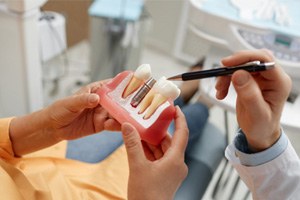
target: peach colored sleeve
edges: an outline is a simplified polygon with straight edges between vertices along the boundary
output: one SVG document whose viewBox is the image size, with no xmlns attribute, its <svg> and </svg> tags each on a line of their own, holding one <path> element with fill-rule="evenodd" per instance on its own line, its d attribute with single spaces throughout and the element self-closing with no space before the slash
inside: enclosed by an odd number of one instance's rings
<svg viewBox="0 0 300 200">
<path fill-rule="evenodd" d="M 127 196 L 127 184 L 129 173 L 129 167 L 127 161 L 126 150 L 124 145 L 119 148 L 102 162 L 94 164 L 85 163 L 77 161 L 65 159 L 49 157 L 33 157 L 21 158 L 15 157 L 9 135 L 9 128 L 12 117 L 5 119 L 0 119 L 0 184 L 1 186 L 0 191 L 6 191 L 0 194 L 1 199 L 12 199 L 16 200 L 33 199 L 45 200 L 48 199 L 62 199 L 66 200 L 83 199 L 120 200 L 125 200 Z"/>
<path fill-rule="evenodd" d="M 14 157 L 14 154 L 11 141 L 9 135 L 9 127 L 10 123 L 13 118 L 2 118 L 4 119 L 0 119 L 0 157 L 4 159 L 6 159 Z"/>
</svg>

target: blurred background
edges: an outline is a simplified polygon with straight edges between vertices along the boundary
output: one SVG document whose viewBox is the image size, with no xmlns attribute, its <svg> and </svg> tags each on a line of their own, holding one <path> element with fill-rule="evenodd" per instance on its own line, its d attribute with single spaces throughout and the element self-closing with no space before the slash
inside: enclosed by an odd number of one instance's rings
<svg viewBox="0 0 300 200">
<path fill-rule="evenodd" d="M 292 77 L 294 85 L 283 114 L 282 125 L 285 129 L 296 149 L 299 153 L 300 107 L 299 91 L 300 69 L 300 27 L 299 14 L 296 9 L 300 6 L 300 1 L 282 1 L 271 0 L 265 1 L 209 0 L 55 0 L 0 0 L 0 117 L 26 114 L 47 106 L 55 100 L 72 94 L 82 86 L 94 81 L 113 77 L 118 73 L 125 70 L 135 70 L 140 64 L 150 63 L 154 77 L 169 76 L 188 71 L 189 67 L 205 57 L 204 68 L 211 68 L 220 65 L 221 58 L 229 55 L 238 50 L 267 48 L 274 52 L 275 58 Z M 195 192 L 198 180 L 190 180 L 192 190 L 182 191 L 188 195 L 177 199 L 251 199 L 251 195 L 235 173 L 222 156 L 212 168 L 211 173 L 203 187 L 205 192 Z M 237 128 L 234 105 L 234 93 L 223 102 L 217 101 L 214 97 L 214 80 L 201 81 L 199 95 L 206 95 L 211 102 L 216 105 L 210 109 L 209 122 L 227 138 L 227 142 L 232 139 Z M 195 195 L 190 197 L 187 193 Z M 196 171 L 197 175 L 202 171 Z"/>
</svg>

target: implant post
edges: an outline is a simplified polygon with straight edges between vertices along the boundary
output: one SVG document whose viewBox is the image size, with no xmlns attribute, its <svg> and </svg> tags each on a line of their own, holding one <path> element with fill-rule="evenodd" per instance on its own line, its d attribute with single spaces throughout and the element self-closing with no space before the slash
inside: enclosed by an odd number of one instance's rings
<svg viewBox="0 0 300 200">
<path fill-rule="evenodd" d="M 131 104 L 133 107 L 137 107 L 139 104 L 143 99 L 146 95 L 151 89 L 156 82 L 156 81 L 153 77 L 149 78 L 139 90 L 136 94 L 132 99 Z"/>
</svg>

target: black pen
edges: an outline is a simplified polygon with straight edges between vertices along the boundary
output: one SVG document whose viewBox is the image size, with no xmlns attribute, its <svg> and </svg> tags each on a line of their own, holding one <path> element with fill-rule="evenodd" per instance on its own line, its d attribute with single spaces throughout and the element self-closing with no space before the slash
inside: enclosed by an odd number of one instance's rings
<svg viewBox="0 0 300 200">
<path fill-rule="evenodd" d="M 234 73 L 235 71 L 240 70 L 245 70 L 249 72 L 255 72 L 267 70 L 272 68 L 275 66 L 275 62 L 272 62 L 262 63 L 259 61 L 253 61 L 242 65 L 229 67 L 224 67 L 206 70 L 199 71 L 189 72 L 174 76 L 168 78 L 167 80 L 181 81 L 185 81 L 213 77 L 230 75 Z"/>
</svg>

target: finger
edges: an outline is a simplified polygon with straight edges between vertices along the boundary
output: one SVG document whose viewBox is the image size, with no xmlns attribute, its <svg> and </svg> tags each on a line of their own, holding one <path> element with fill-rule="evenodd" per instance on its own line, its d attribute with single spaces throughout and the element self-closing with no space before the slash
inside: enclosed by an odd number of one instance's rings
<svg viewBox="0 0 300 200">
<path fill-rule="evenodd" d="M 216 91 L 217 90 L 216 94 L 216 98 L 220 100 L 223 99 L 227 96 L 231 81 L 231 77 L 227 76 L 222 76 L 224 77 L 218 77 L 217 80 L 215 87 Z"/>
<path fill-rule="evenodd" d="M 235 72 L 232 77 L 232 81 L 236 91 L 238 99 L 240 104 L 243 105 L 244 109 L 247 109 L 251 104 L 251 109 L 248 110 L 244 112 L 246 112 L 250 114 L 250 116 L 255 116 L 265 110 L 268 105 L 264 100 L 260 89 L 258 85 L 250 74 L 251 73 L 242 70 L 238 70 L 240 71 Z"/>
<path fill-rule="evenodd" d="M 152 144 L 147 143 L 147 145 L 151 151 L 152 151 L 155 158 L 156 159 L 161 159 L 159 158 L 163 157 L 164 154 L 163 153 L 160 146 L 150 145 Z"/>
<path fill-rule="evenodd" d="M 172 147 L 177 150 L 181 153 L 184 154 L 186 147 L 188 139 L 188 135 L 189 133 L 185 117 L 184 115 L 178 106 L 176 106 L 175 126 L 175 130 L 174 135 L 172 141 Z"/>
<path fill-rule="evenodd" d="M 94 93 L 100 88 L 108 81 L 106 80 L 102 80 L 104 81 L 99 81 L 91 83 L 79 89 L 75 94 L 91 93 Z"/>
<path fill-rule="evenodd" d="M 144 153 L 146 157 L 149 161 L 155 161 L 156 160 L 154 154 L 153 153 L 149 148 L 149 147 L 145 141 L 142 141 L 142 145 L 143 147 Z"/>
<path fill-rule="evenodd" d="M 121 129 L 121 124 L 119 122 L 114 119 L 107 119 L 104 124 L 104 128 L 105 130 L 114 131 L 120 131 Z"/>
<path fill-rule="evenodd" d="M 122 132 L 123 138 L 127 153 L 129 164 L 129 166 L 131 166 L 135 163 L 140 162 L 146 159 L 144 154 L 140 136 L 139 135 L 137 131 L 132 125 L 128 123 L 124 123 L 123 125 L 122 123 Z"/>
<path fill-rule="evenodd" d="M 116 120 L 100 105 L 98 105 L 98 107 L 94 109 L 94 113 L 95 127 L 96 131 L 102 131 L 104 128 L 104 130 L 115 131 L 120 131 L 121 129 L 121 124 Z"/>
<path fill-rule="evenodd" d="M 263 62 L 272 62 L 275 60 L 274 57 L 270 51 L 265 49 L 261 49 L 263 50 L 247 50 L 238 52 L 222 60 L 223 65 L 228 66 L 233 66 L 246 63 L 247 62 L 257 60 Z M 265 80 L 269 81 L 269 84 L 271 88 L 276 88 L 281 91 L 287 91 L 287 94 L 288 93 L 291 87 L 291 82 L 289 77 L 279 65 L 275 65 L 274 69 L 270 69 L 265 71 L 259 72 L 260 76 L 264 78 Z"/>
<path fill-rule="evenodd" d="M 98 82 L 94 82 L 92 83 L 91 83 L 81 88 L 77 91 L 76 90 L 75 94 L 78 95 L 86 93 L 92 93 L 93 88 L 97 88 L 101 86 L 99 85 L 102 83 Z"/>
<path fill-rule="evenodd" d="M 161 148 L 164 154 L 169 148 L 170 148 L 172 139 L 171 138 L 170 134 L 167 134 L 165 138 L 162 140 L 161 144 Z"/>
<path fill-rule="evenodd" d="M 228 57 L 222 59 L 222 64 L 225 66 L 234 66 L 257 60 L 263 62 L 273 62 L 274 58 L 272 54 L 269 50 L 263 49 L 261 50 L 250 50 L 240 51 Z M 229 77 L 220 77 L 216 85 L 216 88 L 217 92 L 216 96 L 218 99 L 222 99 L 226 97 L 227 96 L 230 83 Z M 284 73 L 280 66 L 278 66 L 273 69 L 264 71 L 259 73 L 261 76 L 267 80 L 272 80 L 276 81 L 280 80 L 283 76 Z"/>
<path fill-rule="evenodd" d="M 223 59 L 222 60 L 223 65 L 228 66 L 233 66 L 246 63 L 246 62 L 255 61 L 257 60 L 263 62 L 272 62 L 275 60 L 274 57 L 270 51 L 265 49 L 260 49 L 262 50 L 247 50 L 238 52 L 230 56 Z M 277 66 L 273 69 L 260 72 L 261 75 L 268 80 L 277 80 L 282 77 L 282 74 L 285 74 L 281 67 L 277 65 L 275 65 Z"/>
<path fill-rule="evenodd" d="M 274 58 L 270 52 L 270 51 L 263 49 L 261 50 L 248 50 L 240 51 L 228 57 L 222 59 L 222 64 L 225 66 L 234 66 L 246 63 L 251 61 L 255 61 L 257 60 L 263 62 L 270 62 L 274 61 Z"/>
<path fill-rule="evenodd" d="M 91 87 L 91 93 L 96 93 L 98 90 L 99 89 L 105 84 L 110 81 L 112 80 L 110 79 L 107 79 L 100 81 L 93 83 L 92 83 L 90 87 Z"/>
<path fill-rule="evenodd" d="M 58 106 L 61 106 L 70 111 L 71 112 L 76 113 L 84 109 L 88 108 L 92 108 L 96 107 L 99 103 L 100 99 L 99 95 L 95 94 L 91 94 L 85 93 L 87 94 L 74 95 L 70 97 L 64 99 L 60 101 L 59 102 L 60 105 Z"/>
</svg>

